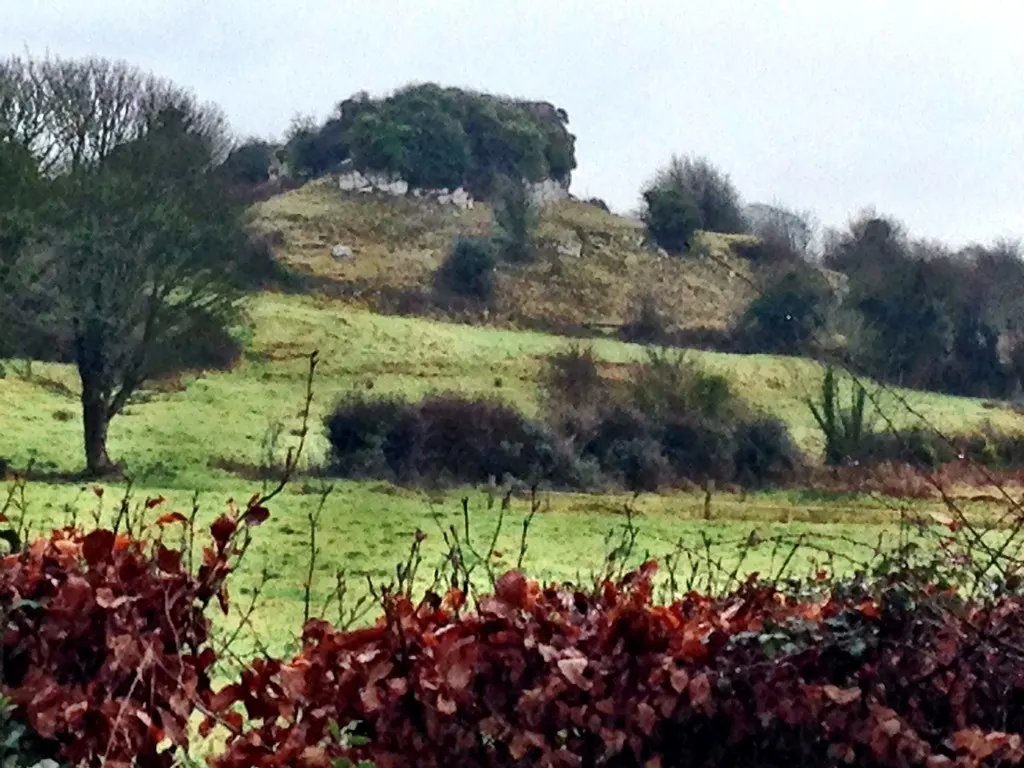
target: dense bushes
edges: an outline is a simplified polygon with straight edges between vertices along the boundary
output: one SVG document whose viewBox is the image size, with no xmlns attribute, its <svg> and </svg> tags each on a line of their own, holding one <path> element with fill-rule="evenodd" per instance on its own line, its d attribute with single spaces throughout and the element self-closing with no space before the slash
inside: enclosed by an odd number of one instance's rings
<svg viewBox="0 0 1024 768">
<path fill-rule="evenodd" d="M 773 277 L 762 292 L 748 306 L 739 322 L 736 332 L 740 345 L 745 351 L 791 355 L 811 355 L 816 352 L 820 338 L 828 323 L 833 303 L 833 293 L 826 279 L 817 269 L 801 263 Z"/>
<path fill-rule="evenodd" d="M 333 471 L 346 476 L 386 477 L 403 482 L 430 480 L 474 483 L 515 479 L 526 482 L 545 482 L 573 486 L 581 482 L 575 457 L 554 435 L 541 424 L 530 421 L 512 407 L 493 400 L 461 398 L 455 395 L 437 395 L 414 404 L 401 401 L 354 396 L 342 401 L 326 421 Z"/>
<path fill-rule="evenodd" d="M 660 171 L 642 192 L 644 205 L 642 216 L 651 239 L 670 253 L 683 253 L 689 249 L 694 231 L 699 229 L 716 232 L 733 233 L 746 231 L 746 224 L 742 212 L 739 194 L 729 177 L 703 158 L 673 157 L 668 165 Z"/>
<path fill-rule="evenodd" d="M 578 347 L 552 357 L 542 379 L 545 390 L 545 422 L 531 422 L 514 409 L 501 403 L 448 396 L 431 397 L 417 404 L 355 396 L 341 402 L 326 422 L 334 472 L 347 476 L 389 477 L 408 482 L 435 479 L 476 482 L 505 477 L 572 487 L 589 487 L 603 478 L 634 490 L 655 490 L 663 484 L 710 480 L 760 486 L 788 481 L 801 463 L 782 422 L 748 412 L 737 400 L 723 377 L 706 374 L 679 357 L 654 352 L 646 362 L 637 366 L 630 382 L 605 381 L 590 350 Z"/>
<path fill-rule="evenodd" d="M 913 388 L 932 389 L 960 395 L 991 397 L 1011 397 L 1018 389 L 1011 351 L 1000 347 L 1012 341 L 1023 306 L 1019 286 L 1024 284 L 1024 263 L 1018 243 L 1002 242 L 990 247 L 972 246 L 955 252 L 934 243 L 913 240 L 898 222 L 870 213 L 854 219 L 845 231 L 832 233 L 825 244 L 825 265 L 848 276 L 849 291 L 843 305 L 859 320 L 860 330 L 851 338 L 850 354 L 861 369 L 878 378 Z"/>
<path fill-rule="evenodd" d="M 1020 597 L 1006 596 L 983 608 L 931 583 L 918 586 L 907 576 L 851 584 L 835 583 L 786 592 L 753 581 L 719 598 L 691 593 L 667 606 L 653 603 L 652 564 L 635 572 L 591 592 L 574 586 L 542 587 L 513 570 L 497 581 L 493 595 L 479 598 L 475 612 L 464 612 L 465 593 L 455 590 L 416 604 L 403 595 L 386 598 L 385 614 L 373 628 L 342 633 L 319 621 L 306 625 L 301 653 L 290 661 L 259 660 L 242 686 L 232 686 L 226 696 L 243 706 L 250 716 L 244 732 L 230 738 L 226 753 L 212 762 L 215 768 L 331 765 L 334 760 L 370 760 L 381 766 L 400 765 L 692 767 L 812 765 L 970 767 L 1019 763 L 1024 756 L 1018 678 L 1024 634 Z M 337 723 L 359 723 L 348 745 L 341 743 Z"/>
</svg>

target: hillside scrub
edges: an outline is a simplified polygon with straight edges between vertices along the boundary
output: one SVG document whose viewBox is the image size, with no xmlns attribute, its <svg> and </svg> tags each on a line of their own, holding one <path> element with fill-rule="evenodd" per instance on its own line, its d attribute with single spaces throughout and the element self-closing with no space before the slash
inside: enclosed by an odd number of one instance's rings
<svg viewBox="0 0 1024 768">
<path fill-rule="evenodd" d="M 642 191 L 643 203 L 642 218 L 646 225 L 651 239 L 670 253 L 683 253 L 690 249 L 693 233 L 697 230 L 725 233 L 743 233 L 747 228 L 739 193 L 728 176 L 710 163 L 706 158 L 680 157 L 673 156 L 668 165 L 660 170 Z"/>
</svg>

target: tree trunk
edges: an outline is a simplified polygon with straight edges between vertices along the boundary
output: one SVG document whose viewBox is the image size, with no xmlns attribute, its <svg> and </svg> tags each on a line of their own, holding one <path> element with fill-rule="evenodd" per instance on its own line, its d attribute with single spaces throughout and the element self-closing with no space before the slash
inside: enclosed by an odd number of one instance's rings
<svg viewBox="0 0 1024 768">
<path fill-rule="evenodd" d="M 107 452 L 107 440 L 109 420 L 107 406 L 102 396 L 83 381 L 82 403 L 83 411 L 84 441 L 88 474 L 95 477 L 111 474 L 116 469 Z"/>
</svg>

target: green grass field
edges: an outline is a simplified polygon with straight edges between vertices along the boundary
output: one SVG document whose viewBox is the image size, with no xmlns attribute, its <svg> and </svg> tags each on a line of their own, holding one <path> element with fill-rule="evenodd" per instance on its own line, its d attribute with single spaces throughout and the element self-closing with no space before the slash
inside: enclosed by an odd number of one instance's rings
<svg viewBox="0 0 1024 768">
<path fill-rule="evenodd" d="M 280 423 L 279 455 L 297 439 L 309 351 L 319 350 L 322 362 L 315 382 L 312 433 L 305 467 L 321 464 L 325 449 L 319 423 L 337 397 L 354 388 L 416 397 L 432 391 L 451 390 L 504 397 L 530 412 L 538 408 L 536 373 L 544 357 L 567 343 L 559 337 L 375 315 L 316 298 L 265 294 L 251 300 L 252 331 L 245 358 L 233 371 L 190 376 L 146 391 L 111 426 L 110 454 L 123 462 L 134 481 L 136 499 L 164 494 L 167 508 L 186 511 L 198 491 L 203 521 L 213 520 L 231 496 L 243 501 L 260 485 L 220 468 L 227 463 L 259 465 L 268 428 Z M 703 496 L 682 493 L 639 498 L 637 559 L 646 551 L 662 557 L 679 541 L 696 548 L 709 536 L 725 563 L 753 530 L 762 538 L 807 536 L 854 557 L 866 544 L 893 533 L 894 504 L 865 497 L 820 498 L 810 493 L 778 492 L 714 498 L 711 520 L 704 520 Z M 444 551 L 442 530 L 462 523 L 460 496 L 469 494 L 477 543 L 485 548 L 499 516 L 478 490 L 431 492 L 339 480 L 325 506 L 319 536 L 321 551 L 314 584 L 314 604 L 322 604 L 340 570 L 346 570 L 354 594 L 365 593 L 367 577 L 385 581 L 404 556 L 417 528 L 428 533 L 422 573 L 430 574 Z M 81 432 L 76 376 L 69 366 L 34 364 L 31 379 L 21 376 L 21 363 L 10 363 L 0 385 L 0 453 L 18 469 L 30 463 L 56 479 L 27 484 L 27 518 L 37 531 L 64 521 L 69 507 L 89 512 L 98 499 L 80 484 L 55 478 L 82 468 Z M 242 607 L 265 569 L 271 576 L 252 619 L 263 641 L 281 647 L 300 626 L 302 585 L 308 560 L 308 511 L 318 503 L 314 481 L 302 477 L 272 505 L 272 518 L 258 533 L 256 544 L 233 588 Z M 546 497 L 533 525 L 524 564 L 531 574 L 545 580 L 575 579 L 599 569 L 608 547 L 605 537 L 623 523 L 627 497 L 554 494 Z M 819 451 L 812 420 L 802 400 L 817 387 L 821 374 L 816 364 L 796 359 L 694 353 L 703 366 L 727 374 L 750 404 L 784 417 L 800 445 L 812 455 Z M 1022 416 L 975 401 L 907 392 L 910 402 L 936 424 L 952 431 L 968 431 L 990 421 L 1001 428 L 1024 428 Z M 514 564 L 526 500 L 515 499 L 498 543 L 500 566 Z M 609 362 L 629 362 L 643 354 L 642 348 L 599 340 L 596 352 Z M 779 566 L 780 551 L 767 544 L 756 549 L 742 569 L 770 572 Z M 806 570 L 824 556 L 808 548 L 790 564 Z M 103 498 L 108 514 L 122 488 L 112 485 Z M 891 402 L 896 422 L 910 425 L 914 418 Z"/>
</svg>

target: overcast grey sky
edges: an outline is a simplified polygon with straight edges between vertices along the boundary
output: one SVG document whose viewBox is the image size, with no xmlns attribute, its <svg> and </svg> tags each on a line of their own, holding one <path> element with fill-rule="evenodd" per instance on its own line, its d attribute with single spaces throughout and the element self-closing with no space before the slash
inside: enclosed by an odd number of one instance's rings
<svg viewBox="0 0 1024 768">
<path fill-rule="evenodd" d="M 123 58 L 181 83 L 223 106 L 238 133 L 278 136 L 297 112 L 324 115 L 343 98 L 363 88 L 377 95 L 413 81 L 431 81 L 550 101 L 566 109 L 578 141 L 574 193 L 601 196 L 619 210 L 636 206 L 639 186 L 673 153 L 703 153 L 730 174 L 748 201 L 777 201 L 814 210 L 825 224 L 839 224 L 868 203 L 903 220 L 916 233 L 958 242 L 1024 233 L 1024 3 L 1019 0 L 774 0 L 620 0 L 278 0 L 4 0 L 0 50 Z"/>
</svg>

